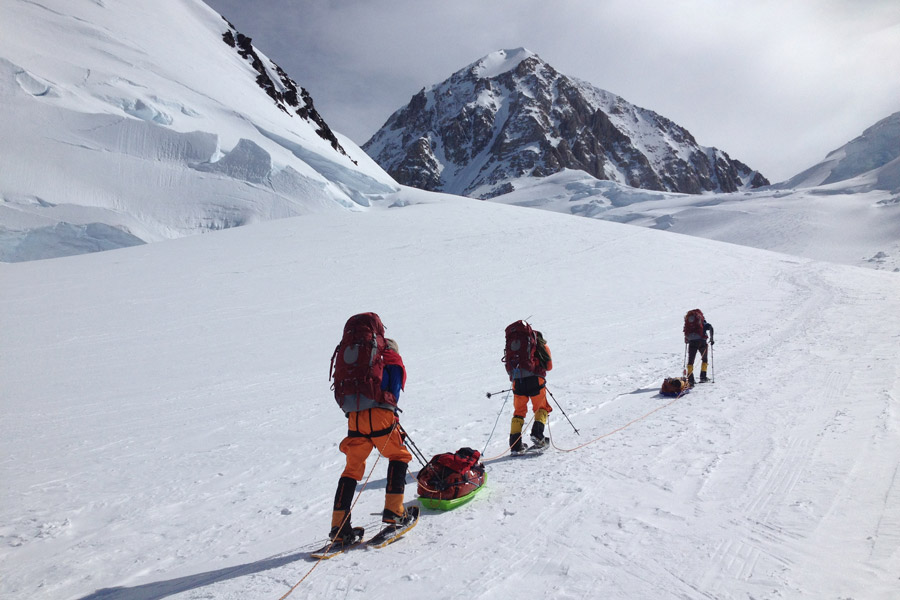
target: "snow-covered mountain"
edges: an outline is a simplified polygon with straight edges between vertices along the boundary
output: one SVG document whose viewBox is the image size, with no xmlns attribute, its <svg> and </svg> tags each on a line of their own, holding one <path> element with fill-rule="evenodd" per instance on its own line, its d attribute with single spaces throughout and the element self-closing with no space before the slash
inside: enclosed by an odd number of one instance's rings
<svg viewBox="0 0 900 600">
<path fill-rule="evenodd" d="M 881 121 L 841 149 L 830 154 L 827 160 L 784 183 L 756 190 L 733 193 L 707 193 L 700 196 L 643 190 L 608 181 L 600 181 L 581 171 L 566 170 L 544 178 L 523 177 L 513 182 L 514 191 L 492 199 L 497 202 L 643 226 L 834 262 L 900 272 L 900 193 L 898 171 L 900 148 L 899 113 Z"/>
<path fill-rule="evenodd" d="M 362 147 L 400 183 L 424 189 L 488 199 L 514 190 L 514 180 L 524 176 L 543 177 L 567 169 L 581 170 L 596 178 L 645 189 L 689 193 L 738 191 L 769 184 L 762 175 L 718 149 L 700 146 L 688 131 L 655 112 L 635 106 L 620 97 L 559 73 L 530 50 L 522 48 L 494 52 L 450 76 L 447 80 L 416 93 L 407 106 L 397 111 Z"/>
<path fill-rule="evenodd" d="M 0 4 L 0 93 L 4 108 L 0 120 L 0 261 L 13 262 L 117 248 L 295 215 L 396 206 L 399 185 L 355 143 L 332 131 L 302 88 L 253 46 L 251 41 L 199 0 L 170 0 L 162 10 L 150 10 L 137 0 L 115 2 L 11 0 Z M 666 178 L 722 187 L 727 180 L 746 188 L 751 174 L 719 159 L 720 170 L 684 172 L 686 162 L 719 152 L 675 143 L 691 136 L 653 112 L 631 106 L 612 95 L 559 75 L 527 50 L 493 54 L 451 78 L 451 82 L 416 96 L 427 104 L 461 107 L 444 129 L 463 157 L 475 150 L 469 139 L 485 145 L 470 169 L 443 168 L 439 177 L 459 181 L 499 177 L 532 163 L 523 176 L 477 187 L 473 196 L 513 189 L 495 201 L 635 224 L 854 265 L 900 271 L 900 202 L 890 183 L 896 170 L 897 115 L 872 128 L 844 152 L 859 169 L 837 169 L 846 176 L 874 164 L 883 164 L 852 179 L 817 186 L 691 195 L 626 186 L 618 158 L 593 161 L 611 170 L 612 180 L 597 179 L 581 167 L 563 168 L 559 158 L 545 165 L 538 150 L 547 145 L 551 156 L 585 156 L 565 135 L 580 128 L 594 136 L 590 123 L 632 124 L 629 141 L 608 145 L 619 156 L 645 156 L 631 175 L 648 174 L 664 162 L 662 149 L 678 148 Z M 559 138 L 541 138 L 547 123 L 559 128 Z M 464 91 L 477 88 L 479 101 L 468 107 Z M 829 231 L 842 231 L 842 243 L 832 243 Z M 508 160 L 499 160 L 491 149 L 502 147 Z M 552 110 L 545 106 L 548 97 L 557 98 Z M 423 119 L 438 112 L 422 110 Z"/>
<path fill-rule="evenodd" d="M 398 186 L 353 143 L 332 131 L 313 105 L 311 96 L 224 19 L 199 0 L 170 0 L 152 7 L 140 0 L 108 2 L 57 0 L 9 0 L 0 4 L 0 95 L 3 105 L 0 126 L 0 261 L 28 260 L 132 245 L 265 220 L 328 210 L 357 210 L 371 205 Z"/>
<path fill-rule="evenodd" d="M 822 162 L 777 185 L 778 188 L 804 188 L 842 184 L 852 180 L 854 191 L 885 190 L 900 194 L 900 112 L 896 112 L 868 128 L 858 137 L 828 154 Z"/>
</svg>

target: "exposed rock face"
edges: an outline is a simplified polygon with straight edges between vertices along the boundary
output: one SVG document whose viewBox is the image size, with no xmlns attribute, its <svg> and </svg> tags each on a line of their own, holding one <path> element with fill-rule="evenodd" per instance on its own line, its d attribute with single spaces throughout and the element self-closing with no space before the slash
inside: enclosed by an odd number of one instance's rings
<svg viewBox="0 0 900 600">
<path fill-rule="evenodd" d="M 700 146 L 688 131 L 656 113 L 630 104 L 617 96 L 561 74 L 530 51 L 523 49 L 495 51 L 441 83 L 415 94 L 408 105 L 396 112 L 362 148 L 400 183 L 429 190 L 486 198 L 511 191 L 511 181 L 524 176 L 544 177 L 566 168 L 584 171 L 597 178 L 651 190 L 699 193 L 706 191 L 725 192 L 768 185 L 766 178 L 718 149 Z"/>
<path fill-rule="evenodd" d="M 287 114 L 295 114 L 317 125 L 316 133 L 331 144 L 334 149 L 342 154 L 347 154 L 328 125 L 313 106 L 313 101 L 307 90 L 299 86 L 279 67 L 270 62 L 272 69 L 267 68 L 265 63 L 259 56 L 253 46 L 250 38 L 236 31 L 231 23 L 228 23 L 229 28 L 222 36 L 224 42 L 237 50 L 238 54 L 249 63 L 258 74 L 256 80 L 257 84 L 270 96 L 278 107 Z"/>
</svg>

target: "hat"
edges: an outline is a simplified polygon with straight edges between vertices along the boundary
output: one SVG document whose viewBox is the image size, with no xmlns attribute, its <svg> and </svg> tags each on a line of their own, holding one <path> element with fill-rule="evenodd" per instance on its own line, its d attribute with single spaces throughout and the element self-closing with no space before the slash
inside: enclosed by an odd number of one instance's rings
<svg viewBox="0 0 900 600">
<path fill-rule="evenodd" d="M 399 348 L 397 342 L 394 340 L 386 337 L 385 342 L 386 347 L 396 352 L 399 352 Z"/>
</svg>

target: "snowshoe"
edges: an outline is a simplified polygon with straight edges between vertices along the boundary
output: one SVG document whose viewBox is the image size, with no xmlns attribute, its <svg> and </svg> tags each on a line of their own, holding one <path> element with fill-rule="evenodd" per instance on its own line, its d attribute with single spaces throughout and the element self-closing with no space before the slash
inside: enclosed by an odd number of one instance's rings
<svg viewBox="0 0 900 600">
<path fill-rule="evenodd" d="M 543 436 L 539 437 L 534 435 L 531 436 L 532 443 L 532 447 L 537 449 L 538 448 L 543 448 L 549 445 L 550 439 Z"/>
<path fill-rule="evenodd" d="M 526 444 L 520 442 L 518 445 L 518 448 L 514 447 L 510 449 L 511 451 L 511 455 L 516 456 L 524 454 L 529 451 L 530 447 Z"/>
<path fill-rule="evenodd" d="M 364 535 L 364 528 L 360 527 L 346 527 L 340 532 L 336 526 L 332 530 L 329 536 L 329 541 L 321 548 L 309 554 L 313 558 L 322 560 L 331 558 L 362 543 Z"/>
<path fill-rule="evenodd" d="M 412 506 L 405 509 L 403 517 L 388 511 L 396 520 L 396 522 L 385 522 L 385 527 L 377 534 L 365 542 L 368 547 L 381 548 L 394 542 L 415 526 L 417 523 L 420 511 L 418 506 Z"/>
</svg>

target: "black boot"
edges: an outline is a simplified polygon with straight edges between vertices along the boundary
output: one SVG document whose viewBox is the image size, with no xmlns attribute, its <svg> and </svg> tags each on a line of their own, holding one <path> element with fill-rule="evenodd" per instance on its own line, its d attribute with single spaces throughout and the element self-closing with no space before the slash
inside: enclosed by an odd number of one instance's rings
<svg viewBox="0 0 900 600">
<path fill-rule="evenodd" d="M 335 496 L 333 508 L 336 511 L 340 510 L 345 511 L 349 511 L 352 504 L 353 497 L 358 483 L 352 478 L 342 476 L 339 480 Z"/>
<path fill-rule="evenodd" d="M 388 465 L 387 476 L 386 493 L 391 494 L 401 494 L 404 492 L 406 476 L 408 468 L 407 463 L 395 460 L 391 460 Z"/>
<path fill-rule="evenodd" d="M 352 544 L 357 542 L 363 537 L 363 528 L 359 527 L 352 527 L 350 524 L 350 517 L 348 513 L 348 517 L 342 526 L 338 526 L 332 527 L 328 538 L 338 544 Z"/>
<path fill-rule="evenodd" d="M 382 520 L 384 523 L 396 525 L 406 523 L 407 512 L 403 504 L 403 496 L 408 465 L 402 461 L 390 460 L 387 472 L 387 480 L 385 502 L 385 507 Z M 387 506 L 399 506 L 401 511 L 400 514 L 388 509 Z"/>
<path fill-rule="evenodd" d="M 399 515 L 388 509 L 384 509 L 382 515 L 382 522 L 389 526 L 395 526 L 399 527 L 407 524 L 412 520 L 414 515 L 410 510 L 404 508 L 403 514 Z"/>
<path fill-rule="evenodd" d="M 350 509 L 357 484 L 356 480 L 349 477 L 340 477 L 334 500 L 332 520 L 333 525 L 329 533 L 329 538 L 342 543 L 351 541 L 354 535 L 354 529 L 351 524 L 351 518 Z"/>
<path fill-rule="evenodd" d="M 522 443 L 522 437 L 521 433 L 516 433 L 514 434 L 510 434 L 509 442 L 511 451 L 515 452 L 519 452 L 524 451 L 525 447 Z"/>
<path fill-rule="evenodd" d="M 695 379 L 693 373 L 688 374 L 688 383 L 690 387 L 694 387 L 695 385 Z"/>
<path fill-rule="evenodd" d="M 700 374 L 700 382 L 708 382 L 709 380 L 705 371 L 701 371 Z"/>
<path fill-rule="evenodd" d="M 531 435 L 531 439 L 534 445 L 539 448 L 546 446 L 549 442 L 548 438 L 544 437 L 544 432 L 545 424 L 538 421 L 535 421 L 532 426 Z"/>
</svg>

